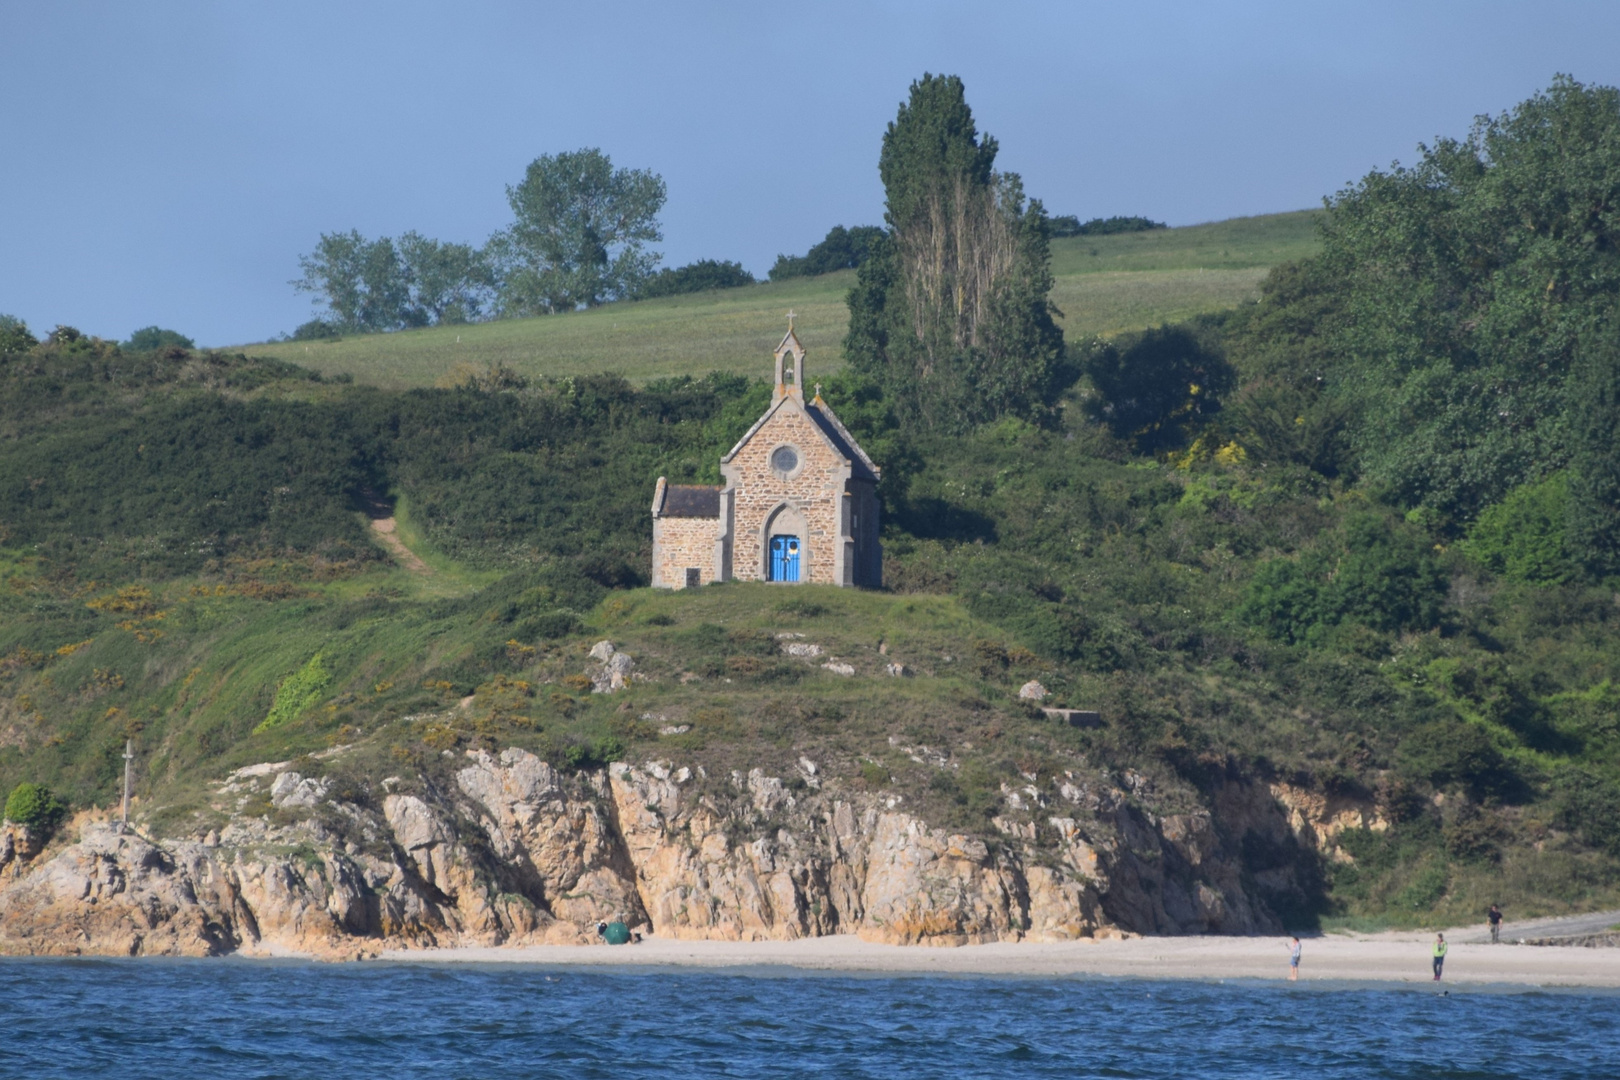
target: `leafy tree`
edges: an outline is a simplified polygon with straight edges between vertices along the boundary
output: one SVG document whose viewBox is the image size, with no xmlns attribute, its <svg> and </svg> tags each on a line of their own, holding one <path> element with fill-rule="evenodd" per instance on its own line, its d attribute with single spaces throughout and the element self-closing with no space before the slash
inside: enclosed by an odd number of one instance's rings
<svg viewBox="0 0 1620 1080">
<path fill-rule="evenodd" d="M 379 332 L 445 323 L 465 323 L 479 318 L 495 296 L 495 273 L 483 252 L 468 245 L 433 240 L 411 230 L 396 241 L 385 236 L 369 241 L 353 229 L 347 233 L 322 234 L 315 253 L 299 259 L 305 277 L 292 282 L 296 290 L 315 294 L 327 309 L 327 316 L 302 325 L 294 334 L 294 340 L 310 340 L 345 333 Z"/>
<path fill-rule="evenodd" d="M 1234 310 L 1221 324 L 1223 346 L 1242 383 L 1283 382 L 1317 389 L 1337 374 L 1338 357 L 1332 337 L 1343 317 L 1340 284 L 1325 272 L 1320 260 L 1309 259 L 1275 266 L 1262 282 L 1260 302 Z"/>
<path fill-rule="evenodd" d="M 665 268 L 645 279 L 634 291 L 634 299 L 643 299 L 738 287 L 755 283 L 753 275 L 736 262 L 705 259 L 677 268 Z"/>
<path fill-rule="evenodd" d="M 777 281 L 798 277 L 819 275 L 846 269 L 855 269 L 864 264 L 871 255 L 873 247 L 885 234 L 881 228 L 873 226 L 858 226 L 848 230 L 841 225 L 833 227 L 822 241 L 811 247 L 804 257 L 779 254 L 769 273 L 770 280 Z"/>
<path fill-rule="evenodd" d="M 1315 259 L 1275 267 L 1263 282 L 1261 302 L 1235 311 L 1221 322 L 1221 344 L 1242 388 L 1224 403 L 1224 424 L 1256 462 L 1301 465 L 1332 478 L 1352 469 L 1353 461 L 1351 442 L 1357 419 L 1357 403 L 1347 396 L 1332 393 L 1340 373 L 1329 337 L 1342 317 L 1340 291 Z"/>
<path fill-rule="evenodd" d="M 1037 415 L 1050 391 L 1064 349 L 1061 332 L 1054 322 L 1045 212 L 1038 200 L 1026 200 L 1018 175 L 994 171 L 997 142 L 989 136 L 980 139 L 959 77 L 924 75 L 885 133 L 878 167 L 885 186 L 888 236 L 873 243 L 849 299 L 851 318 L 845 351 L 851 365 L 889 385 L 911 422 L 947 431 L 1007 415 Z"/>
<path fill-rule="evenodd" d="M 1332 331 L 1333 349 L 1346 363 L 1338 391 L 1365 406 L 1355 444 L 1364 474 L 1407 505 L 1424 505 L 1463 523 L 1510 490 L 1562 468 L 1571 458 L 1571 375 L 1579 344 L 1620 293 L 1620 91 L 1559 76 L 1549 88 L 1501 115 L 1480 117 L 1468 137 L 1423 147 L 1417 165 L 1372 173 L 1331 200 L 1324 227 L 1323 269 L 1343 295 L 1344 317 Z"/>
<path fill-rule="evenodd" d="M 387 331 L 422 323 L 410 309 L 410 288 L 406 267 L 392 239 L 385 237 L 367 241 L 356 229 L 345 233 L 321 234 L 315 253 L 299 257 L 304 276 L 291 282 L 296 291 L 314 293 L 330 313 L 327 320 L 342 331 L 357 333 Z"/>
<path fill-rule="evenodd" d="M 1618 323 L 1612 314 L 1590 333 L 1575 375 L 1571 464 L 1568 488 L 1566 547 L 1573 560 L 1595 574 L 1620 574 L 1620 347 L 1614 338 Z"/>
<path fill-rule="evenodd" d="M 130 351 L 151 351 L 163 348 L 174 347 L 185 349 L 195 349 L 195 344 L 193 340 L 175 331 L 161 328 L 153 325 L 138 330 L 132 333 L 130 338 L 122 347 Z"/>
<path fill-rule="evenodd" d="M 0 314 L 0 354 L 26 352 L 38 343 L 28 328 L 26 322 L 13 316 Z"/>
<path fill-rule="evenodd" d="M 400 236 L 397 247 L 408 296 L 404 320 L 407 325 L 459 324 L 476 321 L 493 300 L 496 283 L 493 270 L 481 251 L 469 245 L 435 240 L 411 231 Z"/>
<path fill-rule="evenodd" d="M 1093 350 L 1084 367 L 1098 393 L 1087 401 L 1091 413 L 1120 437 L 1131 440 L 1142 453 L 1155 453 L 1182 444 L 1193 430 L 1220 409 L 1221 399 L 1233 383 L 1232 371 L 1222 355 L 1186 326 L 1167 326 L 1128 336 L 1119 343 L 1104 343 Z"/>
<path fill-rule="evenodd" d="M 1225 402 L 1224 420 L 1249 458 L 1257 462 L 1301 465 L 1329 478 L 1337 477 L 1348 468 L 1351 460 L 1350 441 L 1355 415 L 1354 403 L 1322 392 L 1320 388 L 1280 382 L 1251 383 Z"/>
<path fill-rule="evenodd" d="M 664 181 L 650 170 L 614 169 L 608 156 L 598 149 L 587 149 L 539 157 L 528 166 L 523 182 L 506 190 L 516 221 L 491 241 L 492 253 L 502 271 L 499 310 L 505 316 L 533 315 L 575 310 L 630 295 L 657 263 L 659 256 L 644 249 L 645 244 L 662 240 L 657 216 L 667 198 Z"/>
<path fill-rule="evenodd" d="M 1082 222 L 1074 215 L 1062 215 L 1050 219 L 1050 235 L 1055 238 L 1089 235 L 1108 235 L 1168 228 L 1167 224 L 1139 216 L 1095 218 Z"/>
</svg>

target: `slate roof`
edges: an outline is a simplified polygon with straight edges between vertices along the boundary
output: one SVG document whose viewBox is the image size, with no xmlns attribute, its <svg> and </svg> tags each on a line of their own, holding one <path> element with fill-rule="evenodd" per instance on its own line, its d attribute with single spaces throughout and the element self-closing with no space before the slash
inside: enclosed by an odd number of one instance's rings
<svg viewBox="0 0 1620 1080">
<path fill-rule="evenodd" d="M 839 453 L 852 463 L 854 477 L 876 482 L 881 472 L 818 394 L 810 405 L 806 406 L 806 411 Z"/>
<path fill-rule="evenodd" d="M 668 484 L 666 490 L 659 516 L 677 518 L 718 518 L 720 514 L 720 496 L 723 488 L 718 486 Z"/>
</svg>

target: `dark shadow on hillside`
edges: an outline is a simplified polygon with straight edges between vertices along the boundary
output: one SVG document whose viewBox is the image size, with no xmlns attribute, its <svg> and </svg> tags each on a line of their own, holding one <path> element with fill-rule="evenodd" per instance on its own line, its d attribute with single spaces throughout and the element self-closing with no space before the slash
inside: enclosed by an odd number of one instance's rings
<svg viewBox="0 0 1620 1080">
<path fill-rule="evenodd" d="M 976 511 L 951 504 L 942 499 L 929 497 L 906 503 L 896 514 L 897 524 L 912 535 L 924 539 L 993 543 L 998 539 L 995 523 L 991 518 Z"/>
<path fill-rule="evenodd" d="M 353 493 L 352 500 L 355 509 L 362 511 L 373 521 L 386 519 L 394 517 L 394 502 L 388 496 L 368 486 L 360 488 Z"/>
</svg>

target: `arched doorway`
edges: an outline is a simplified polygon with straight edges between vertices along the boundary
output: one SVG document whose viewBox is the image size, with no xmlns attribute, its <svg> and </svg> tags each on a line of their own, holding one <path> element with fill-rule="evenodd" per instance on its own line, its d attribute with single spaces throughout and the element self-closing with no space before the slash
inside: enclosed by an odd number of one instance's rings
<svg viewBox="0 0 1620 1080">
<path fill-rule="evenodd" d="M 771 536 L 769 547 L 769 581 L 796 582 L 800 581 L 801 557 L 801 545 L 799 537 L 788 534 L 776 534 Z"/>
<path fill-rule="evenodd" d="M 803 512 L 791 503 L 780 505 L 767 516 L 760 535 L 763 560 L 760 575 L 766 581 L 789 583 L 805 582 L 812 579 L 811 552 L 808 542 L 808 522 Z"/>
</svg>

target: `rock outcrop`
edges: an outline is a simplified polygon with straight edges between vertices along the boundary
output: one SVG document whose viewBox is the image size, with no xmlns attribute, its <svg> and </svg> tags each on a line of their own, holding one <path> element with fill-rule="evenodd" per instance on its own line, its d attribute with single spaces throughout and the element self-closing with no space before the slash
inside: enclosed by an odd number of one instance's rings
<svg viewBox="0 0 1620 1080">
<path fill-rule="evenodd" d="M 332 958 L 361 957 L 385 947 L 590 942 L 598 920 L 619 918 L 670 937 L 750 940 L 855 933 L 869 940 L 905 944 L 1062 940 L 1133 933 L 1250 932 L 1279 929 L 1276 913 L 1306 885 L 1300 875 L 1337 828 L 1370 822 L 1369 812 L 1238 779 L 1219 785 L 1206 809 L 1158 815 L 1145 808 L 1142 777 L 1064 776 L 1043 786 L 1006 787 L 996 836 L 973 836 L 931 827 L 894 796 L 825 786 L 814 762 L 801 758 L 791 784 L 757 769 L 723 778 L 660 761 L 565 776 L 521 748 L 496 754 L 470 750 L 440 787 L 384 780 L 379 800 L 340 801 L 329 783 L 277 764 L 240 769 L 218 787 L 219 806 L 231 820 L 199 838 L 157 840 L 81 815 L 46 849 L 16 825 L 0 830 L 0 953 L 190 955 L 303 953 Z"/>
</svg>

